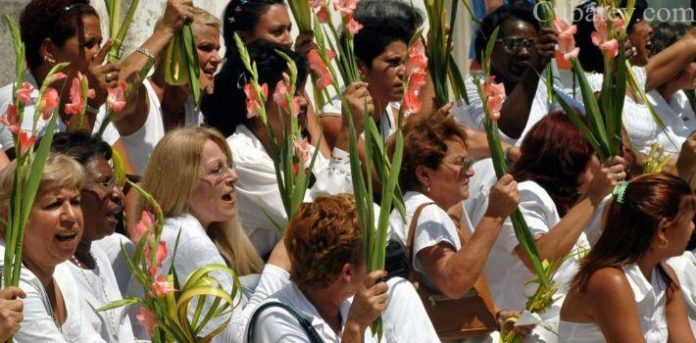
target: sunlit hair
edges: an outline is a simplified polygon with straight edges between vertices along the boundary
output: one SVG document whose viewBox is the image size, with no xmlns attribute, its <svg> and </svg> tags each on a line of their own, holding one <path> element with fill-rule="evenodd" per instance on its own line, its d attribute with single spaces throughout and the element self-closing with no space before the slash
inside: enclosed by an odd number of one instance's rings
<svg viewBox="0 0 696 343">
<path fill-rule="evenodd" d="M 221 29 L 221 24 L 220 20 L 208 12 L 203 9 L 194 6 L 192 10 L 193 14 L 193 24 L 194 30 L 199 26 L 210 26 L 215 28 L 219 30 Z"/>
<path fill-rule="evenodd" d="M 60 189 L 73 189 L 78 192 L 82 187 L 84 182 L 85 174 L 83 167 L 75 160 L 67 155 L 51 153 L 47 159 L 37 193 L 36 200 L 42 195 Z M 8 216 L 10 200 L 13 188 L 13 182 L 17 160 L 13 160 L 8 166 L 0 170 L 0 234 L 4 238 Z"/>
<path fill-rule="evenodd" d="M 591 145 L 563 111 L 555 111 L 546 116 L 532 127 L 523 140 L 521 147 L 521 156 L 512 169 L 511 174 L 518 182 L 529 181 L 534 181 L 548 192 L 559 212 L 560 216 L 564 216 L 571 207 L 576 203 L 581 195 L 577 192 L 579 176 L 585 172 L 594 154 L 594 150 Z"/>
<path fill-rule="evenodd" d="M 630 181 L 624 194 L 622 203 L 617 202 L 616 197 L 610 203 L 605 226 L 603 232 L 595 245 L 588 255 L 582 260 L 580 269 L 573 281 L 571 287 L 582 292 L 586 291 L 589 280 L 593 273 L 604 267 L 614 267 L 618 268 L 635 262 L 655 245 L 654 237 L 662 218 L 666 218 L 673 223 L 687 215 L 693 216 L 696 206 L 696 199 L 694 194 L 687 183 L 676 176 L 660 173 L 643 175 Z"/>
<path fill-rule="evenodd" d="M 416 167 L 423 166 L 436 170 L 440 165 L 448 150 L 446 142 L 451 140 L 460 141 L 466 146 L 467 136 L 464 126 L 456 121 L 451 115 L 434 113 L 410 118 L 403 129 L 404 138 L 403 159 L 399 180 L 400 185 L 404 191 L 415 191 L 420 189 L 421 185 L 416 175 Z M 388 141 L 388 152 L 390 156 L 394 153 L 395 145 L 395 136 Z"/>
<path fill-rule="evenodd" d="M 325 288 L 336 279 L 345 264 L 357 264 L 363 262 L 363 241 L 354 199 L 352 195 L 343 194 L 339 195 L 320 197 L 312 203 L 302 204 L 296 214 L 290 222 L 285 233 L 285 242 L 292 267 L 290 278 L 300 289 L 313 288 Z"/>
<path fill-rule="evenodd" d="M 204 146 L 207 141 L 211 140 L 218 145 L 231 163 L 232 159 L 230 150 L 225 140 L 219 132 L 211 128 L 195 127 L 188 127 L 174 130 L 165 135 L 155 147 L 148 162 L 141 185 L 147 191 L 157 200 L 163 212 L 165 217 L 178 217 L 190 212 L 189 204 L 198 177 L 202 167 L 201 160 Z M 206 232 L 218 247 L 221 254 L 227 261 L 239 274 L 243 275 L 260 272 L 263 267 L 263 262 L 243 231 L 237 215 L 227 221 L 212 223 Z M 141 206 L 141 210 L 147 208 Z"/>
</svg>

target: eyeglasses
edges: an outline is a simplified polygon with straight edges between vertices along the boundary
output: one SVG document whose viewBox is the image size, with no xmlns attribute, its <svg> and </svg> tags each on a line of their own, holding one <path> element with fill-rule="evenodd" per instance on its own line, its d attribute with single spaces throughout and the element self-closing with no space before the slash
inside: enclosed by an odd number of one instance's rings
<svg viewBox="0 0 696 343">
<path fill-rule="evenodd" d="M 234 165 L 233 163 L 230 163 L 226 164 L 220 164 L 213 169 L 205 173 L 207 174 L 204 175 L 212 177 L 218 180 L 222 178 L 227 175 L 228 172 L 234 172 Z"/>
<path fill-rule="evenodd" d="M 536 39 L 530 38 L 503 38 L 501 39 L 497 39 L 495 42 L 502 43 L 504 48 L 510 53 L 516 53 L 520 52 L 524 48 L 531 49 L 536 44 Z"/>
<path fill-rule="evenodd" d="M 446 165 L 450 165 L 454 166 L 459 167 L 459 171 L 464 171 L 469 170 L 472 166 L 474 162 L 474 160 L 469 157 L 464 157 L 466 158 L 460 158 L 450 161 L 443 161 Z"/>
<path fill-rule="evenodd" d="M 104 181 L 100 181 L 94 182 L 88 185 L 89 186 L 98 188 L 102 190 L 113 191 L 115 187 L 116 188 L 121 189 L 122 187 L 121 183 L 118 182 L 115 178 L 111 178 L 111 179 Z"/>
</svg>

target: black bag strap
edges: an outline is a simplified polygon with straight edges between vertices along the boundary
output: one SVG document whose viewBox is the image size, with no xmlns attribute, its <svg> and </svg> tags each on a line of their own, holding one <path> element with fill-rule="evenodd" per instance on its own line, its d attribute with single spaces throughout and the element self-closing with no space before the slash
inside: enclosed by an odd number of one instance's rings
<svg viewBox="0 0 696 343">
<path fill-rule="evenodd" d="M 290 313 L 300 324 L 307 335 L 311 343 L 323 343 L 323 341 L 317 332 L 306 318 L 302 317 L 294 310 L 286 304 L 278 302 L 269 302 L 259 306 L 254 313 L 251 318 L 248 325 L 247 343 L 253 343 L 252 338 L 253 340 L 255 329 L 255 325 L 259 315 L 266 309 L 273 307 L 279 307 Z"/>
</svg>

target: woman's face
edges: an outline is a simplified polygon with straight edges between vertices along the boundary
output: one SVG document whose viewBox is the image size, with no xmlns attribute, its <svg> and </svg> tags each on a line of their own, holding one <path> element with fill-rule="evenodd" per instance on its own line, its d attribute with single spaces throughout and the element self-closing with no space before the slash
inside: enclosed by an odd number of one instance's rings
<svg viewBox="0 0 696 343">
<path fill-rule="evenodd" d="M 238 178 L 233 168 L 232 163 L 227 157 L 223 151 L 213 140 L 209 139 L 204 145 L 201 158 L 201 169 L 197 178 L 191 198 L 189 202 L 189 207 L 191 214 L 197 218 L 206 229 L 212 222 L 222 222 L 233 218 L 236 212 L 235 204 L 234 183 Z"/>
<path fill-rule="evenodd" d="M 491 59 L 492 72 L 503 82 L 508 82 L 517 83 L 528 68 L 537 65 L 540 58 L 535 45 L 535 41 L 538 35 L 534 26 L 528 22 L 516 19 L 512 19 L 504 22 L 501 28 L 499 38 L 494 47 Z"/>
<path fill-rule="evenodd" d="M 449 208 L 469 197 L 469 180 L 474 174 L 472 163 L 465 145 L 460 139 L 452 140 L 446 140 L 447 152 L 437 169 L 427 168 L 427 178 L 425 187 L 427 195 L 443 208 Z M 428 187 L 431 191 L 427 191 Z"/>
<path fill-rule="evenodd" d="M 200 83 L 202 89 L 210 93 L 212 90 L 214 76 L 218 69 L 218 67 L 222 60 L 219 51 L 221 47 L 220 44 L 220 32 L 216 27 L 209 25 L 194 25 L 195 31 L 194 31 L 201 74 Z"/>
<path fill-rule="evenodd" d="M 84 216 L 84 228 L 83 241 L 91 241 L 98 240 L 112 234 L 115 230 L 118 223 L 119 214 L 123 208 L 124 196 L 119 186 L 115 183 L 115 179 L 113 171 L 107 160 L 102 156 L 98 156 L 90 159 L 85 166 L 86 176 L 86 186 L 81 190 L 82 204 L 82 208 Z"/>
<path fill-rule="evenodd" d="M 84 74 L 87 70 L 91 62 L 99 51 L 102 40 L 102 35 L 99 18 L 95 15 L 87 14 L 82 17 L 82 25 L 78 27 L 74 36 L 65 41 L 63 45 L 57 48 L 53 51 L 55 59 L 57 63 L 64 62 L 69 62 L 71 70 L 75 72 L 79 71 Z"/>
<path fill-rule="evenodd" d="M 601 167 L 601 163 L 595 154 L 593 155 L 588 164 L 584 172 L 578 176 L 577 185 L 578 183 L 577 190 L 578 194 L 584 194 L 587 190 L 589 186 L 593 179 L 596 172 L 600 171 Z"/>
<path fill-rule="evenodd" d="M 282 4 L 275 4 L 270 6 L 269 6 L 265 13 L 261 15 L 255 27 L 251 36 L 246 39 L 246 43 L 251 43 L 260 40 L 276 43 L 292 49 L 293 41 L 291 34 L 292 25 L 286 5 Z"/>
<path fill-rule="evenodd" d="M 80 205 L 80 193 L 77 189 L 69 188 L 60 188 L 43 194 L 39 194 L 31 210 L 24 238 L 23 247 L 24 258 L 31 269 L 37 268 L 44 272 L 51 272 L 56 265 L 69 259 L 74 253 L 81 238 L 83 230 L 83 217 Z"/>
<path fill-rule="evenodd" d="M 379 101 L 387 103 L 401 100 L 403 96 L 403 78 L 405 70 L 404 62 L 408 48 L 406 43 L 402 41 L 394 41 L 385 47 L 385 50 L 373 60 L 371 68 L 363 68 L 364 79 L 368 84 L 368 88 L 372 97 Z"/>
<path fill-rule="evenodd" d="M 695 213 L 691 208 L 685 213 L 681 212 L 682 215 L 678 217 L 676 221 L 671 223 L 665 232 L 665 237 L 668 242 L 668 248 L 669 256 L 679 256 L 684 252 L 693 234 L 695 225 L 693 221 Z M 682 208 L 687 206 L 682 205 Z"/>
<path fill-rule="evenodd" d="M 653 31 L 652 27 L 644 20 L 640 20 L 633 26 L 632 31 L 628 36 L 629 39 L 632 46 L 636 48 L 636 55 L 631 60 L 632 64 L 639 66 L 646 66 L 651 55 Z"/>
</svg>

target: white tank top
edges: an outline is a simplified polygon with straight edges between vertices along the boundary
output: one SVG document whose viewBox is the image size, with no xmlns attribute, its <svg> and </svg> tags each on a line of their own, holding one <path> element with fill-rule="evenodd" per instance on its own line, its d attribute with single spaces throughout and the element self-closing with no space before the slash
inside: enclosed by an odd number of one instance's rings
<svg viewBox="0 0 696 343">
<path fill-rule="evenodd" d="M 666 343 L 668 338 L 668 331 L 666 317 L 666 291 L 667 287 L 662 275 L 654 268 L 652 274 L 651 281 L 646 280 L 638 265 L 634 263 L 622 268 L 631 287 L 635 298 L 641 327 L 646 343 Z M 605 343 L 606 341 L 599 326 L 595 323 L 583 323 L 569 322 L 561 320 L 559 327 L 559 337 L 558 342 L 573 343 Z"/>
</svg>

